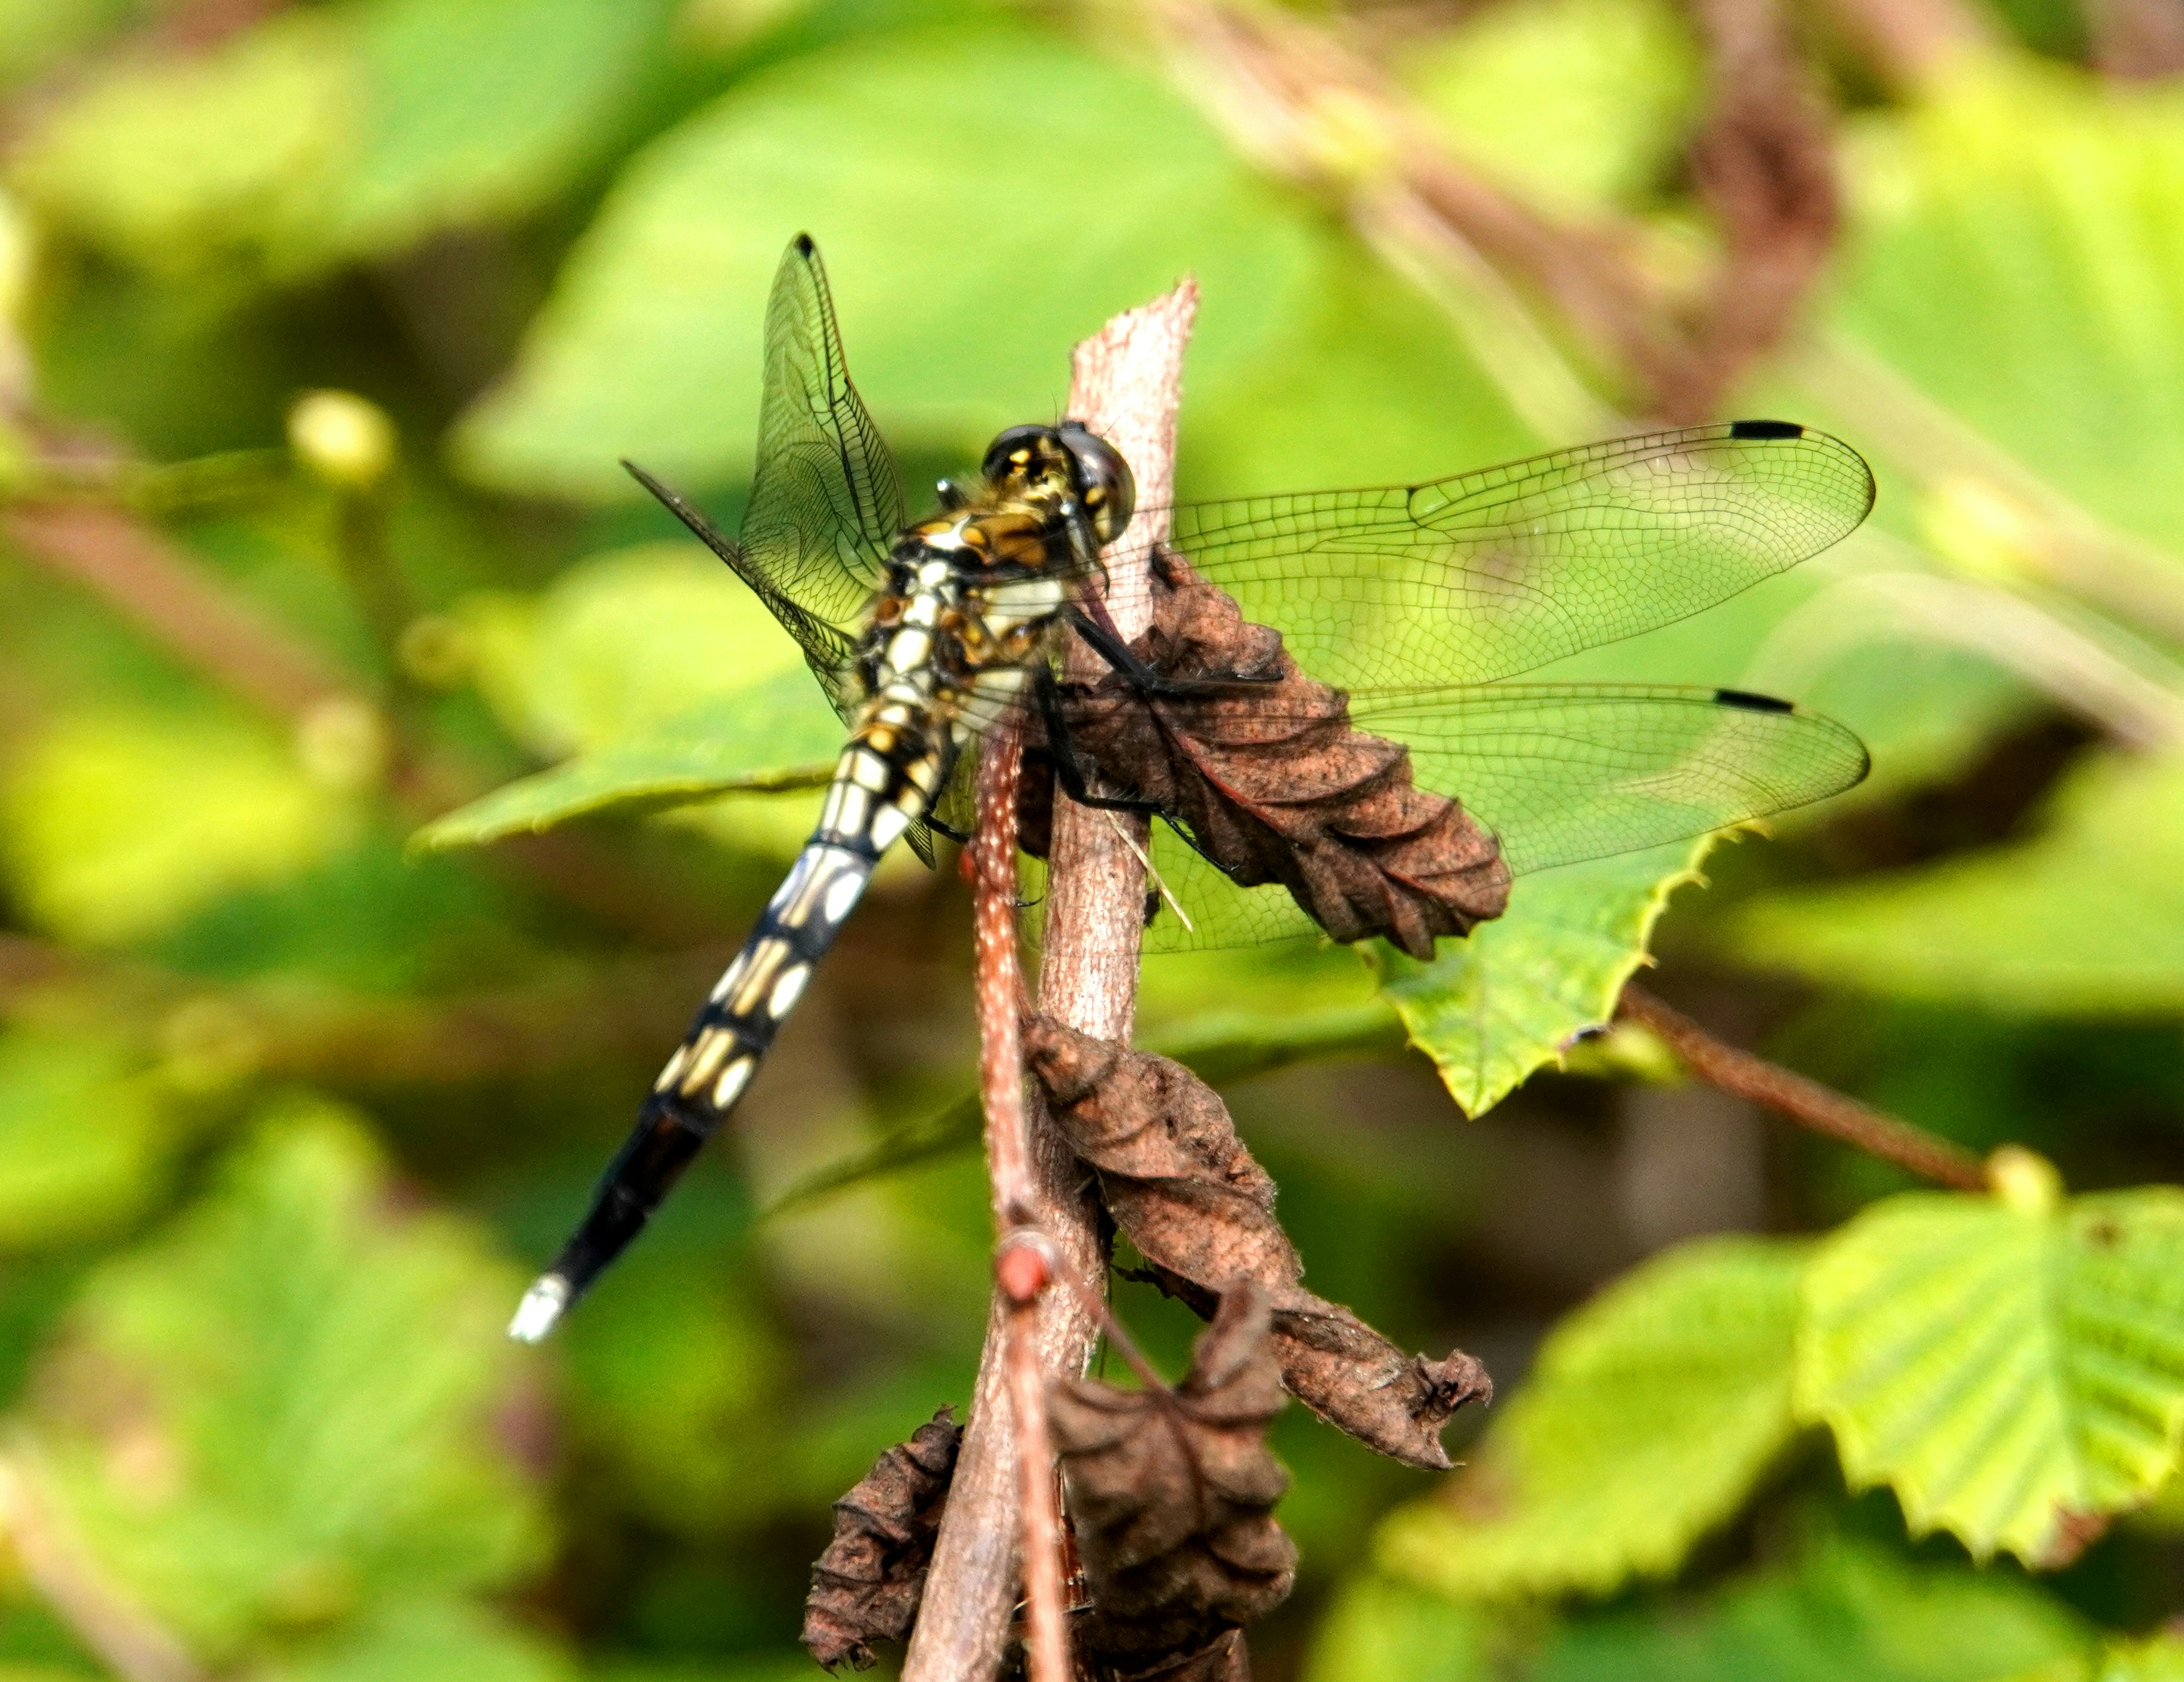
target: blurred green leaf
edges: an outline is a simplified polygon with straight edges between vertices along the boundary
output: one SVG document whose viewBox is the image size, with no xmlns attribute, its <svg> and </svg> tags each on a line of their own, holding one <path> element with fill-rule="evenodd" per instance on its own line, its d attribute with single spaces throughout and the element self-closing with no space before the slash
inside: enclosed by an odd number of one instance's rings
<svg viewBox="0 0 2184 1682">
<path fill-rule="evenodd" d="M 248 32 L 210 58 L 129 61 L 89 85 L 48 119 L 14 155 L 10 179 L 36 206 L 62 226 L 145 265 L 185 270 L 202 264 L 209 253 L 248 248 L 294 214 L 295 202 L 337 153 L 344 114 L 354 98 L 352 46 L 337 18 L 314 9 Z"/>
<path fill-rule="evenodd" d="M 768 1486 L 782 1479 L 779 1422 L 769 1417 L 788 1373 L 788 1354 L 776 1329 L 742 1289 L 728 1280 L 691 1278 L 688 1252 L 663 1246 L 630 1256 L 611 1312 L 575 1317 L 568 1329 L 568 1369 L 577 1427 L 613 1465 L 626 1500 L 650 1518 L 686 1534 L 710 1535 L 749 1523 L 774 1506 Z"/>
<path fill-rule="evenodd" d="M 1915 1534 L 1946 1528 L 1981 1558 L 2004 1549 L 2036 1567 L 2068 1559 L 2082 1546 L 2084 1521 L 2141 1504 L 2177 1468 L 2184 1424 L 2184 1190 L 2155 1188 L 2075 1198 L 2052 1208 L 1945 1194 L 1909 1194 L 1875 1205 L 1826 1240 L 1807 1273 L 1797 1358 L 1796 1404 L 1801 1417 L 1830 1425 L 1852 1485 L 1889 1484 Z"/>
<path fill-rule="evenodd" d="M 1880 994 L 1976 1003 L 1999 1009 L 2097 1013 L 2175 1011 L 2184 1000 L 2184 866 L 2177 845 L 2184 833 L 2184 760 L 2102 759 L 2078 769 L 2049 802 L 2046 823 L 2031 840 L 1952 856 L 1911 872 L 1769 895 L 1738 910 L 1727 926 L 1734 946 L 1747 961 Z"/>
<path fill-rule="evenodd" d="M 92 81 L 40 125 L 16 158 L 13 179 L 50 217 L 148 269 L 187 272 L 244 253 L 276 275 L 397 250 L 438 229 L 506 220 L 533 208 L 599 155 L 662 25 L 666 8 L 654 0 L 351 0 L 351 3 L 277 15 L 206 56 L 134 58 Z"/>
<path fill-rule="evenodd" d="M 1643 1266 L 1555 1327 L 1514 1400 L 1494 1412 L 1483 1446 L 1444 1496 L 1398 1511 L 1383 1529 L 1379 1556 L 1384 1568 L 1456 1598 L 1609 1592 L 1632 1578 L 1672 1575 L 1699 1538 L 1735 1512 L 1795 1431 L 1790 1409 L 1791 1357 L 1805 1245 L 1730 1237 L 1685 1245 Z"/>
<path fill-rule="evenodd" d="M 542 1537 L 532 1493 L 493 1433 L 493 1412 L 514 1401 L 514 1356 L 500 1330 L 516 1283 L 463 1225 L 441 1215 L 393 1213 L 385 1164 L 354 1121 L 320 1106 L 279 1114 L 229 1161 L 217 1189 L 162 1237 L 110 1262 L 86 1285 L 70 1339 L 48 1361 L 29 1468 L 104 1573 L 208 1662 L 223 1664 L 291 1640 L 365 1629 L 399 1606 L 506 1585 L 537 1562 Z"/>
<path fill-rule="evenodd" d="M 1864 120 L 1848 151 L 1852 230 L 1832 313 L 1841 327 L 1930 398 L 2088 509 L 2151 540 L 2184 549 L 2184 497 L 2172 468 L 2184 448 L 2184 223 L 2172 214 L 2172 186 L 2184 166 L 2184 96 L 2164 82 L 2136 92 L 2078 71 L 1997 58 L 1971 67 L 1934 97 Z M 1886 392 L 1864 392 L 1877 420 L 1910 421 L 1922 436 L 1931 425 L 1897 412 Z"/>
<path fill-rule="evenodd" d="M 551 756 L 616 746 L 687 713 L 699 702 L 745 695 L 763 680 L 789 672 L 800 676 L 816 714 L 833 719 L 794 642 L 740 580 L 695 543 L 663 542 L 593 555 L 566 569 L 534 599 L 489 596 L 469 599 L 457 611 L 472 643 L 476 681 L 506 728 L 536 750 Z"/>
<path fill-rule="evenodd" d="M 23 1247 L 111 1231 L 145 1208 L 164 1184 L 176 1130 L 158 1086 L 136 1060 L 116 1040 L 17 1028 L 0 1034 L 0 1245 Z"/>
<path fill-rule="evenodd" d="M 791 640 L 749 589 L 693 545 L 665 543 L 610 553 L 568 569 L 538 599 L 476 599 L 465 607 L 480 687 L 510 731 L 543 753 L 576 755 L 556 768 L 504 786 L 427 826 L 416 839 L 428 848 L 467 845 L 552 827 L 582 815 L 657 810 L 735 791 L 805 788 L 823 779 L 839 749 L 843 728 Z"/>
<path fill-rule="evenodd" d="M 2184 1682 L 2184 1638 L 2159 1635 L 2145 1640 L 2113 1643 L 2099 1653 L 2082 1655 L 2011 1677 L 2008 1682 Z"/>
<path fill-rule="evenodd" d="M 0 87 L 44 72 L 74 52 L 81 51 L 108 31 L 144 9 L 141 0 L 0 0 Z"/>
<path fill-rule="evenodd" d="M 799 667 L 738 695 L 704 702 L 680 717 L 641 732 L 627 743 L 584 754 L 552 770 L 510 783 L 437 820 L 418 833 L 416 844 L 432 849 L 477 844 L 518 833 L 543 832 L 579 816 L 609 812 L 631 814 L 662 810 L 736 790 L 765 792 L 816 786 L 830 774 L 843 730 L 806 671 Z"/>
<path fill-rule="evenodd" d="M 427 1598 L 402 1604 L 334 1640 L 309 1644 L 261 1673 L 273 1682 L 576 1682 L 574 1663 L 536 1636 L 519 1633 L 500 1617 L 458 1601 Z"/>
<path fill-rule="evenodd" d="M 309 779 L 292 749 L 260 729 L 198 710 L 111 706 L 60 716 L 19 750 L 0 783 L 0 846 L 14 893 L 37 923 L 67 938 L 97 944 L 130 940 L 160 931 L 234 888 L 280 880 L 326 857 L 353 829 L 348 800 Z"/>
<path fill-rule="evenodd" d="M 1304 1674 L 1304 1682 L 1386 1682 L 1399 1677 L 1406 1682 L 1474 1682 L 1496 1674 L 1486 1657 L 1491 1631 L 1479 1612 L 1378 1576 L 1358 1576 L 1344 1585 L 1317 1627 Z"/>
<path fill-rule="evenodd" d="M 1504 917 L 1481 926 L 1465 939 L 1441 941 L 1434 962 L 1424 965 L 1378 943 L 1368 953 L 1414 1044 L 1431 1056 L 1452 1097 L 1471 1116 L 1481 1115 L 1540 1067 L 1557 1062 L 1574 1035 L 1608 1021 L 1624 983 L 1644 963 L 1651 933 L 1677 887 L 1702 880 L 1697 870 L 1713 839 L 1701 838 L 1540 873 L 1518 881 Z"/>
<path fill-rule="evenodd" d="M 632 494 L 614 459 L 629 454 L 669 478 L 717 485 L 748 476 L 755 439 L 762 303 L 783 244 L 800 229 L 813 232 L 827 256 L 854 373 L 898 443 L 961 451 L 1022 415 L 1052 414 L 1066 387 L 1067 347 L 1112 315 L 1196 272 L 1208 299 L 1192 349 L 1194 389 L 1257 365 L 1271 332 L 1305 310 L 1332 242 L 1276 190 L 1256 181 L 1185 105 L 1152 79 L 1029 31 L 965 28 L 860 41 L 793 61 L 738 86 L 638 157 L 570 260 L 510 378 L 470 412 L 455 440 L 459 461 L 474 477 L 500 487 L 604 498 Z M 1096 167 L 1009 198 L 1005 240 L 966 224 L 967 207 L 991 201 L 1000 159 L 1097 159 Z"/>
<path fill-rule="evenodd" d="M 1557 207 L 1580 209 L 1636 198 L 1658 185 L 1676 167 L 1701 95 L 1701 60 L 1688 17 L 1660 0 L 1546 0 L 1546 3 L 1484 8 L 1409 58 L 1406 77 L 1464 157 Z"/>
<path fill-rule="evenodd" d="M 1651 1611 L 1623 1612 L 1567 1623 L 1553 1636 L 1526 1682 L 1984 1682 L 2083 1652 L 2084 1634 L 2067 1611 L 2017 1580 L 1959 1568 L 1914 1567 L 1869 1544 L 1830 1539 L 1809 1548 L 1795 1568 L 1759 1573 L 1714 1596 L 1695 1615 L 1663 1617 Z"/>
</svg>

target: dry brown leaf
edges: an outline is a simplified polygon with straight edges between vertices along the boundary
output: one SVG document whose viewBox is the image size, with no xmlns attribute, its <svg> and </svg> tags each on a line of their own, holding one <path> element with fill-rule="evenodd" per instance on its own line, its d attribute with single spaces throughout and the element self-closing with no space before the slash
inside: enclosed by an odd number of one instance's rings
<svg viewBox="0 0 2184 1682">
<path fill-rule="evenodd" d="M 1263 1289 L 1246 1279 L 1228 1292 L 1195 1349 L 1192 1372 L 1176 1390 L 1123 1390 L 1095 1380 L 1057 1381 L 1050 1389 L 1050 1424 L 1067 1479 L 1070 1505 L 1091 1605 L 1072 1630 L 1075 1646 L 1104 1677 L 1217 1682 L 1242 1678 L 1242 1646 L 1233 1632 L 1284 1600 L 1293 1584 L 1296 1551 L 1270 1515 L 1289 1479 L 1265 1447 L 1265 1428 L 1283 1404 L 1279 1372 L 1268 1347 L 1272 1305 Z"/>
<path fill-rule="evenodd" d="M 1045 1091 L 1050 1112 L 1078 1156 L 1096 1171 L 1106 1209 L 1154 1268 L 1159 1283 L 1205 1315 L 1229 1282 L 1247 1278 L 1266 1289 L 1272 1309 L 1274 1350 L 1285 1387 L 1315 1413 L 1378 1451 L 1426 1470 L 1451 1466 L 1438 1436 L 1451 1414 L 1467 1401 L 1490 1401 L 1492 1383 L 1477 1359 L 1457 1351 L 1438 1361 L 1406 1354 L 1348 1311 L 1302 1288 L 1302 1262 L 1274 1216 L 1275 1185 L 1244 1147 L 1219 1097 L 1180 1063 L 1078 1034 L 1045 1017 L 1030 1018 L 1024 1030 L 1026 1061 Z"/>
<path fill-rule="evenodd" d="M 1241 674 L 1266 679 L 1194 697 L 1149 699 L 1117 672 L 1070 693 L 1070 747 L 1106 788 L 1150 803 L 1180 825 L 1206 856 L 1243 886 L 1279 883 L 1331 938 L 1342 943 L 1382 936 L 1422 961 L 1432 958 L 1436 937 L 1462 934 L 1506 909 L 1511 877 L 1495 838 L 1453 800 L 1416 786 L 1407 748 L 1350 727 L 1346 694 L 1314 681 L 1297 669 L 1276 632 L 1245 620 L 1236 603 L 1176 556 L 1158 551 L 1153 559 L 1154 619 L 1132 649 L 1164 678 L 1190 679 Z M 1027 850 L 1039 852 L 1052 797 L 1051 771 L 1031 782 L 1020 825 Z"/>
<path fill-rule="evenodd" d="M 962 1433 L 944 1406 L 906 1442 L 887 1449 L 864 1479 L 835 1505 L 834 1536 L 813 1568 L 813 1585 L 808 1597 L 801 1640 L 816 1661 L 830 1671 L 845 1663 L 860 1671 L 874 1664 L 873 1640 L 905 1640 L 916 1618 Z"/>
</svg>

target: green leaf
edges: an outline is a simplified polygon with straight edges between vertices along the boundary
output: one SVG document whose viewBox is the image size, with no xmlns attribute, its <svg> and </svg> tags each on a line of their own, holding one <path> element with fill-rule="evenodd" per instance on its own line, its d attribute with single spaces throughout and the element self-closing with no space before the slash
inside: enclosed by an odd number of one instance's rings
<svg viewBox="0 0 2184 1682">
<path fill-rule="evenodd" d="M 725 1282 L 716 1264 L 693 1278 L 689 1251 L 661 1246 L 634 1251 L 618 1270 L 623 1273 L 610 1309 L 574 1317 L 566 1333 L 574 1425 L 595 1453 L 610 1462 L 624 1501 L 655 1521 L 687 1534 L 708 1535 L 749 1522 L 767 1484 L 779 1481 L 781 1443 L 777 1410 L 788 1372 L 788 1354 L 775 1328 L 747 1295 Z"/>
<path fill-rule="evenodd" d="M 614 459 L 630 454 L 671 480 L 731 483 L 749 473 L 758 406 L 760 317 L 771 273 L 788 238 L 809 229 L 825 251 L 855 374 L 899 445 L 961 451 L 1028 414 L 1050 414 L 1067 379 L 1067 348 L 1106 319 L 1195 271 L 1209 300 L 1191 350 L 1194 389 L 1261 366 L 1270 334 L 1307 309 L 1326 262 L 1347 250 L 1237 160 L 1190 109 L 1156 80 L 1060 40 L 1021 30 L 962 28 L 871 37 L 796 59 L 739 86 L 638 157 L 567 264 L 509 380 L 471 410 L 454 440 L 460 463 L 475 477 L 499 487 L 604 498 L 632 494 Z M 1009 198 L 1007 239 L 989 238 L 966 208 L 990 201 L 1000 159 L 1097 159 L 1096 169 Z"/>
<path fill-rule="evenodd" d="M 1670 1576 L 1701 1537 L 1734 1513 L 1795 1431 L 1790 1408 L 1791 1360 L 1803 1244 L 1730 1237 L 1686 1245 L 1644 1265 L 1562 1323 L 1542 1345 L 1536 1365 L 1512 1401 L 1494 1412 L 1482 1448 L 1444 1496 L 1398 1511 L 1381 1531 L 1382 1568 L 1456 1598 L 1613 1591 L 1632 1578 Z"/>
<path fill-rule="evenodd" d="M 2085 1655 L 2012 1676 L 2008 1682 L 2184 1682 L 2184 1640 L 2174 1636 L 2158 1635 L 2143 1641 L 2113 1643 L 2100 1653 Z"/>
<path fill-rule="evenodd" d="M 354 828 L 348 801 L 309 779 L 291 749 L 259 729 L 217 716 L 115 706 L 60 716 L 20 750 L 0 786 L 0 847 L 15 894 L 36 922 L 70 939 L 102 944 L 136 939 L 170 927 L 231 890 L 287 878 L 326 857 Z"/>
<path fill-rule="evenodd" d="M 1853 1485 L 1889 1484 L 1915 1533 L 1947 1528 L 1981 1559 L 2001 1548 L 2036 1566 L 2061 1562 L 2083 1545 L 2085 1520 L 2139 1505 L 2177 1468 L 2184 1419 L 2184 1191 L 2159 1188 L 2086 1196 L 2049 1206 L 2035 1196 L 2004 1200 L 1932 1193 L 1903 1195 L 1871 1207 L 1827 1240 L 1808 1272 L 1797 1358 L 1797 1406 L 1802 1417 L 1829 1424 Z"/>
<path fill-rule="evenodd" d="M 802 678 L 810 710 L 833 718 L 794 643 L 741 581 L 694 542 L 643 544 L 591 556 L 568 567 L 534 599 L 494 594 L 471 598 L 458 607 L 458 619 L 470 634 L 476 682 L 510 732 L 543 755 L 557 755 L 621 744 L 688 711 L 698 703 L 744 695 L 764 681 L 790 672 Z"/>
<path fill-rule="evenodd" d="M 1740 909 L 1727 926 L 1732 944 L 1747 960 L 1825 981 L 1898 996 L 1975 1003 L 2001 1010 L 2098 1013 L 2173 1012 L 2184 1000 L 2184 760 L 2096 760 L 2074 772 L 2050 803 L 2042 828 L 2029 840 L 1958 855 L 1897 876 L 1770 895 Z"/>
<path fill-rule="evenodd" d="M 1961 1568 L 1913 1566 L 1871 1546 L 1837 1538 L 1813 1546 L 1794 1568 L 1760 1573 L 1716 1596 L 1695 1616 L 1664 1618 L 1655 1612 L 1620 1612 L 1567 1622 L 1557 1630 L 1526 1682 L 1985 1682 L 2083 1651 L 2083 1633 L 2065 1609 L 2015 1579 Z"/>
<path fill-rule="evenodd" d="M 71 1339 L 47 1361 L 27 1469 L 106 1576 L 208 1663 L 221 1667 L 292 1639 L 364 1628 L 394 1607 L 507 1585 L 538 1559 L 542 1526 L 532 1494 L 493 1429 L 493 1413 L 512 1401 L 515 1360 L 501 1330 L 516 1280 L 484 1255 L 470 1229 L 441 1216 L 393 1213 L 387 1168 L 354 1122 L 324 1108 L 294 1108 L 270 1121 L 228 1161 L 216 1190 L 160 1239 L 109 1262 L 86 1286 Z"/>
<path fill-rule="evenodd" d="M 292 1656 L 260 1673 L 272 1682 L 379 1682 L 398 1677 L 404 1682 L 575 1682 L 575 1664 L 537 1637 L 519 1632 L 497 1616 L 454 1601 L 427 1599 L 393 1607 L 387 1612 L 332 1640 L 304 1645 Z"/>
<path fill-rule="evenodd" d="M 296 200 L 338 149 L 344 114 L 354 97 L 349 37 L 337 18 L 314 10 L 250 31 L 209 57 L 135 60 L 91 81 L 30 135 L 14 161 L 10 179 L 52 220 L 83 237 L 148 267 L 187 270 L 203 264 L 210 254 L 249 246 L 291 214 Z"/>
<path fill-rule="evenodd" d="M 1597 210 L 1604 202 L 1638 198 L 1658 186 L 1676 166 L 1701 92 L 1701 63 L 1688 19 L 1659 0 L 1549 0 L 1544 3 L 1478 12 L 1410 55 L 1406 75 L 1461 153 L 1501 179 L 1563 209 Z"/>
<path fill-rule="evenodd" d="M 2092 1682 L 2184 1682 L 2184 1637 L 2159 1635 L 2142 1642 L 2116 1644 L 2109 1648 L 2092 1675 Z"/>
<path fill-rule="evenodd" d="M 622 120 L 622 109 L 661 31 L 665 8 L 651 0 L 355 0 L 350 4 L 281 14 L 205 56 L 135 58 L 76 92 L 29 138 L 15 164 L 14 181 L 54 220 L 143 267 L 170 271 L 198 271 L 245 254 L 276 276 L 398 250 L 439 229 L 510 219 L 545 201 L 599 154 Z"/>
<path fill-rule="evenodd" d="M 120 1043 L 101 1038 L 15 1029 L 0 1035 L 0 1245 L 18 1248 L 109 1232 L 148 1206 L 165 1183 L 177 1131 L 157 1085 Z"/>
<path fill-rule="evenodd" d="M 1316 1630 L 1304 1673 L 1304 1682 L 1481 1682 L 1496 1674 L 1486 1659 L 1491 1632 L 1479 1612 L 1380 1577 L 1353 1577 L 1340 1591 Z"/>
<path fill-rule="evenodd" d="M 419 833 L 417 844 L 433 849 L 481 844 L 510 834 L 543 831 L 584 815 L 655 811 L 733 793 L 807 788 L 823 779 L 839 749 L 843 728 L 791 640 L 746 588 L 693 543 L 660 543 L 609 553 L 572 565 L 536 599 L 476 597 L 462 606 L 481 688 L 507 728 L 543 754 L 575 754 L 557 767 L 505 786 L 439 819 Z"/>
<path fill-rule="evenodd" d="M 1864 120 L 1849 148 L 1852 232 L 1833 298 L 1836 322 L 1931 399 L 2086 507 L 2153 541 L 2184 547 L 2184 498 L 2171 467 L 2184 450 L 2184 226 L 2170 211 L 2170 191 L 2184 166 L 2184 106 L 2165 86 L 2136 93 L 2086 73 L 1997 58 L 1961 75 L 1935 97 Z M 1885 405 L 1885 393 L 1865 388 L 1859 399 Z"/>
<path fill-rule="evenodd" d="M 579 816 L 612 812 L 630 815 L 666 809 L 738 791 L 767 792 L 816 786 L 829 775 L 843 730 L 807 673 L 800 667 L 744 694 L 705 702 L 678 718 L 644 731 L 625 743 L 582 755 L 558 767 L 510 783 L 440 818 L 419 832 L 415 844 L 434 849 L 487 843 L 511 834 L 544 832 Z"/>
<path fill-rule="evenodd" d="M 1644 963 L 1651 933 L 1676 888 L 1694 882 L 1713 838 L 1701 838 L 1539 873 L 1518 881 L 1506 915 L 1461 940 L 1443 940 L 1432 963 L 1423 964 L 1378 944 L 1367 955 L 1415 1044 L 1433 1059 L 1449 1092 L 1468 1115 L 1481 1115 L 1540 1067 L 1557 1061 L 1574 1035 L 1607 1021 L 1624 982 Z"/>
<path fill-rule="evenodd" d="M 298 261 L 398 250 L 439 228 L 510 220 L 547 203 L 604 153 L 625 125 L 632 96 L 657 51 L 671 8 L 664 0 L 376 0 L 357 10 L 355 47 L 362 92 L 337 167 L 326 175 L 327 199 L 306 209 L 295 236 Z"/>
</svg>

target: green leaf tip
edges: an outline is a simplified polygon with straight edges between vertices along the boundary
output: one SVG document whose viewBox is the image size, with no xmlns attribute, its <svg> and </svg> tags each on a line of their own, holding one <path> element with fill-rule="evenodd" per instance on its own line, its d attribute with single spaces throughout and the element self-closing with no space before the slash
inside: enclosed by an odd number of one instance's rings
<svg viewBox="0 0 2184 1682">
<path fill-rule="evenodd" d="M 1434 961 L 1423 964 L 1380 945 L 1365 953 L 1415 1045 L 1432 1058 L 1451 1095 L 1468 1116 L 1482 1115 L 1540 1068 L 1560 1062 L 1577 1037 L 1609 1020 L 1624 983 L 1646 962 L 1651 934 L 1677 888 L 1704 881 L 1698 868 L 1718 837 L 1704 837 L 1520 878 L 1504 917 L 1478 927 L 1464 940 L 1443 940 Z"/>
<path fill-rule="evenodd" d="M 1847 1476 L 1856 1488 L 1885 1484 L 1895 1492 L 1914 1534 L 1946 1529 L 1982 1560 L 2002 1550 L 2039 1568 L 2066 1563 L 2111 1515 L 2144 1503 L 2177 1468 L 2184 1435 L 2184 1191 L 2159 1187 L 2063 1200 L 2045 1167 L 2026 1152 L 1990 1199 L 1936 1193 L 1908 1194 L 1871 1206 L 1827 1240 L 1806 1275 L 1795 1395 L 1798 1416 L 1832 1430 Z"/>
</svg>

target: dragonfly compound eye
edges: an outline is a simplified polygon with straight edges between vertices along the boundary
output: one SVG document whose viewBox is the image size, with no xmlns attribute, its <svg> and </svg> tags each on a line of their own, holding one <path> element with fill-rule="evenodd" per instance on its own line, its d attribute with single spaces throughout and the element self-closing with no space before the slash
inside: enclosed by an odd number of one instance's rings
<svg viewBox="0 0 2184 1682">
<path fill-rule="evenodd" d="M 1078 494 L 1098 537 L 1104 542 L 1112 541 L 1128 526 L 1134 508 L 1135 482 L 1128 465 L 1114 448 L 1078 422 L 1065 420 L 1059 430 L 1059 438 L 1075 464 Z"/>
<path fill-rule="evenodd" d="M 989 447 L 981 470 L 989 486 L 1021 491 L 1039 480 L 1058 464 L 1062 453 L 1055 428 L 1036 424 L 1010 427 L 998 435 Z"/>
</svg>

